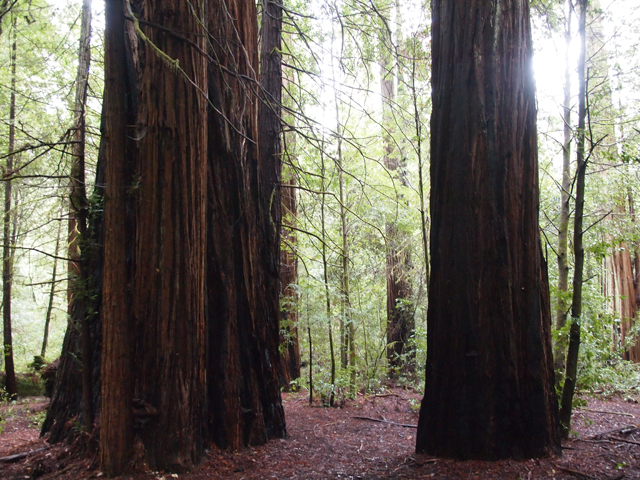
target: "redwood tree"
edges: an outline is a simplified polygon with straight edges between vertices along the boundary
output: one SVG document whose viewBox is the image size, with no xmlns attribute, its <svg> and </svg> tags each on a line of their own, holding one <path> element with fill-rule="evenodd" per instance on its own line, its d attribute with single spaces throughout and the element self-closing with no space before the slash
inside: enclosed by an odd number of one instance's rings
<svg viewBox="0 0 640 480">
<path fill-rule="evenodd" d="M 290 180 L 288 185 L 281 187 L 282 177 L 282 81 L 282 0 L 262 0 L 262 9 L 260 57 L 260 81 L 259 126 L 260 164 L 263 204 L 269 206 L 270 223 L 266 224 L 267 229 L 264 233 L 266 241 L 263 246 L 266 250 L 265 257 L 268 261 L 269 276 L 275 279 L 279 276 L 279 282 L 271 282 L 267 287 L 271 289 L 270 298 L 277 294 L 289 301 L 280 310 L 282 321 L 280 327 L 285 334 L 279 337 L 283 353 L 279 370 L 279 380 L 281 388 L 289 390 L 291 380 L 300 377 L 300 355 L 297 334 L 296 293 L 291 284 L 297 282 L 297 257 L 291 249 L 281 249 L 279 257 L 272 256 L 280 246 L 283 213 L 288 216 L 290 222 L 296 211 L 296 200 L 295 177 Z M 295 242 L 295 235 L 291 233 L 285 235 L 289 241 Z"/>
<path fill-rule="evenodd" d="M 212 439 L 220 446 L 234 449 L 262 443 L 271 438 L 285 436 L 284 412 L 281 404 L 277 373 L 279 362 L 279 301 L 278 278 L 279 248 L 279 197 L 276 190 L 279 185 L 280 159 L 271 145 L 261 152 L 257 139 L 272 138 L 280 125 L 267 122 L 271 131 L 259 134 L 256 83 L 258 79 L 257 16 L 255 3 L 251 0 L 209 1 L 209 34 L 213 37 L 211 55 L 216 61 L 209 64 L 209 100 L 208 130 L 207 253 L 207 327 L 209 340 L 207 366 L 208 415 Z"/>
<path fill-rule="evenodd" d="M 466 2 L 434 0 L 432 22 L 432 88 L 433 111 L 431 121 L 431 237 L 432 267 L 429 292 L 426 382 L 417 435 L 417 451 L 447 457 L 488 459 L 536 457 L 558 450 L 560 443 L 556 397 L 553 382 L 548 281 L 538 233 L 538 181 L 535 97 L 532 66 L 532 50 L 528 0 L 470 0 Z"/>
<path fill-rule="evenodd" d="M 257 72 L 257 11 L 251 0 L 203 0 L 187 3 L 175 0 L 126 2 L 110 0 L 106 4 L 105 57 L 105 86 L 102 141 L 97 184 L 104 197 L 104 216 L 90 216 L 88 233 L 103 241 L 103 250 L 88 260 L 90 274 L 103 280 L 91 282 L 94 294 L 101 292 L 98 314 L 91 318 L 93 347 L 101 357 L 101 368 L 94 376 L 94 389 L 101 392 L 99 409 L 101 469 L 111 476 L 131 468 L 134 442 L 142 446 L 145 462 L 152 469 L 182 471 L 198 462 L 208 438 L 225 447 L 238 448 L 286 435 L 278 384 L 278 239 L 270 204 L 279 181 L 277 163 L 262 157 L 259 146 Z M 54 395 L 56 405 L 47 422 L 67 434 L 71 429 L 69 420 L 79 413 L 78 375 L 66 375 L 64 368 Z M 69 329 L 63 349 L 63 358 L 73 358 L 79 347 L 78 335 Z"/>
</svg>

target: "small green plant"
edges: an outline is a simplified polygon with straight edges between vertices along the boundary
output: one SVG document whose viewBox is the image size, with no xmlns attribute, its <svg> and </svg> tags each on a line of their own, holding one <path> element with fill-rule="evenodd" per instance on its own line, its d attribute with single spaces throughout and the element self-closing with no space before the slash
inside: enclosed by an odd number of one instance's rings
<svg viewBox="0 0 640 480">
<path fill-rule="evenodd" d="M 29 424 L 31 427 L 39 429 L 41 428 L 44 421 L 46 417 L 46 410 L 42 410 L 42 411 L 37 412 L 30 415 Z"/>
<path fill-rule="evenodd" d="M 573 407 L 586 407 L 588 403 L 587 401 L 584 397 L 576 396 L 575 396 L 573 400 Z"/>
</svg>

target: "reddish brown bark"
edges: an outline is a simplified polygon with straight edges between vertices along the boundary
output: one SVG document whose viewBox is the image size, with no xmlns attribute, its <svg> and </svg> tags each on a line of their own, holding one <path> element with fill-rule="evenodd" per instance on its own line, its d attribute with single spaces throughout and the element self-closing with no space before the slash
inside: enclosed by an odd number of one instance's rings
<svg viewBox="0 0 640 480">
<path fill-rule="evenodd" d="M 257 48 L 257 19 L 255 3 L 250 0 L 228 0 L 209 6 L 209 30 L 211 37 L 212 55 L 220 65 L 211 64 L 209 70 L 209 133 L 207 291 L 208 355 L 207 368 L 209 419 L 212 438 L 220 446 L 236 449 L 266 442 L 269 438 L 285 436 L 285 425 L 277 378 L 279 359 L 278 291 L 277 270 L 279 257 L 277 239 L 278 217 L 274 218 L 275 191 L 279 157 L 263 158 L 258 149 L 257 94 L 253 80 L 257 80 L 258 65 Z"/>
<path fill-rule="evenodd" d="M 149 468 L 182 471 L 198 462 L 208 435 L 224 447 L 239 448 L 285 434 L 284 418 L 277 381 L 278 345 L 277 223 L 270 214 L 277 181 L 273 181 L 274 162 L 261 159 L 258 147 L 257 22 L 255 6 L 250 1 L 232 2 L 215 1 L 205 2 L 149 1 L 136 2 L 132 12 L 124 12 L 122 1 L 107 1 L 104 126 L 99 169 L 105 168 L 104 285 L 94 285 L 102 294 L 103 305 L 95 323 L 102 321 L 102 338 L 94 334 L 93 344 L 102 354 L 102 370 L 94 376 L 94 389 L 102 392 L 100 421 L 101 469 L 112 476 L 130 468 L 135 433 L 139 438 Z M 69 420 L 78 409 L 79 379 L 71 367 L 60 382 L 57 408 L 50 421 L 68 434 Z M 62 358 L 72 359 L 78 353 L 78 334 L 69 328 Z M 206 18 L 211 39 L 202 34 L 201 18 Z M 98 239 L 101 223 L 98 217 L 91 229 Z M 91 273 L 100 275 L 102 262 L 91 265 Z"/>
<path fill-rule="evenodd" d="M 204 309 L 206 161 L 206 87 L 207 81 L 206 60 L 191 44 L 164 31 L 178 32 L 204 50 L 206 43 L 199 20 L 205 12 L 203 0 L 189 3 L 179 0 L 141 1 L 140 11 L 145 21 L 164 28 L 142 27 L 149 42 L 140 43 L 140 90 L 137 124 L 144 127 L 144 134 L 139 141 L 134 192 L 136 203 L 134 298 L 135 358 L 136 376 L 133 402 L 136 416 L 154 412 L 150 420 L 139 427 L 139 434 L 145 447 L 147 463 L 152 469 L 178 471 L 187 469 L 199 461 L 205 439 L 205 324 Z M 171 68 L 155 48 L 178 63 L 179 69 Z"/>
<path fill-rule="evenodd" d="M 426 383 L 417 436 L 417 451 L 445 457 L 491 459 L 512 457 L 529 458 L 560 450 L 557 404 L 553 383 L 548 282 L 538 234 L 538 187 L 535 94 L 531 65 L 532 53 L 528 0 L 474 0 L 466 2 L 433 1 L 433 77 L 431 133 L 431 237 L 432 267 L 429 292 Z"/>
<path fill-rule="evenodd" d="M 297 212 L 296 179 L 292 175 L 282 188 L 283 236 L 286 242 L 281 251 L 280 260 L 281 309 L 280 348 L 282 356 L 279 372 L 280 387 L 285 391 L 289 391 L 291 381 L 300 377 L 300 356 L 298 322 L 298 295 L 296 289 L 296 285 L 298 281 L 298 264 L 297 255 L 294 250 L 297 240 L 295 233 L 291 230 L 287 230 L 286 225 L 294 225 Z"/>
<path fill-rule="evenodd" d="M 128 156 L 131 146 L 127 138 L 127 125 L 134 125 L 132 101 L 136 87 L 126 80 L 134 78 L 126 67 L 127 51 L 125 36 L 124 1 L 108 0 L 105 4 L 105 85 L 103 115 L 104 129 L 102 143 L 105 164 L 104 237 L 104 263 L 102 299 L 102 341 L 100 437 L 100 468 L 108 475 L 116 475 L 127 470 L 133 451 L 133 423 L 132 406 L 134 373 L 131 348 L 133 332 L 132 325 L 131 268 L 129 261 L 133 239 L 131 223 L 131 208 L 128 191 L 132 181 L 132 170 Z M 74 385 L 64 385 L 65 390 L 72 391 Z M 63 345 L 63 356 L 67 353 Z"/>
<path fill-rule="evenodd" d="M 612 300 L 614 313 L 620 320 L 619 331 L 615 331 L 616 343 L 622 354 L 622 358 L 636 363 L 640 363 L 640 341 L 636 338 L 630 338 L 632 328 L 637 320 L 638 310 L 638 294 L 637 287 L 634 283 L 634 264 L 627 244 L 624 243 L 616 246 L 608 262 L 611 276 L 607 295 Z"/>
</svg>

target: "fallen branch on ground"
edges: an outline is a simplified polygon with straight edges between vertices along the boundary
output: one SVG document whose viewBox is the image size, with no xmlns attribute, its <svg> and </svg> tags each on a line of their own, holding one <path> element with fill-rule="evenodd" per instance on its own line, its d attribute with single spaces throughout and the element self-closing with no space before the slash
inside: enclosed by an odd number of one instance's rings
<svg viewBox="0 0 640 480">
<path fill-rule="evenodd" d="M 628 424 L 617 428 L 597 433 L 588 438 L 594 439 L 598 439 L 601 437 L 612 434 L 621 433 L 628 434 L 640 429 L 639 425 Z"/>
<path fill-rule="evenodd" d="M 582 438 L 576 438 L 575 441 L 579 441 L 584 442 L 597 444 L 604 443 L 616 443 L 609 439 L 602 439 L 598 440 Z"/>
<path fill-rule="evenodd" d="M 608 414 L 615 415 L 628 416 L 634 418 L 636 417 L 632 414 L 631 414 L 624 412 L 608 411 L 591 409 L 583 407 L 576 407 L 576 409 L 578 409 L 594 413 Z"/>
<path fill-rule="evenodd" d="M 594 479 L 596 478 L 588 474 L 571 468 L 558 465 L 556 465 L 556 468 L 563 471 L 589 479 Z"/>
<path fill-rule="evenodd" d="M 621 438 L 619 437 L 614 436 L 610 436 L 610 437 L 612 440 L 622 442 L 636 445 L 640 445 L 640 442 L 635 441 Z"/>
<path fill-rule="evenodd" d="M 3 457 L 0 457 L 0 462 L 8 463 L 16 461 L 26 457 L 29 455 L 43 451 L 47 450 L 51 447 L 48 446 L 46 447 L 45 447 L 30 451 Z"/>
<path fill-rule="evenodd" d="M 407 428 L 417 428 L 417 425 L 405 424 L 398 423 L 385 420 L 381 419 L 377 419 L 369 417 L 357 416 L 353 416 L 352 418 L 356 419 L 372 421 L 373 422 L 383 423 L 402 427 Z"/>
</svg>

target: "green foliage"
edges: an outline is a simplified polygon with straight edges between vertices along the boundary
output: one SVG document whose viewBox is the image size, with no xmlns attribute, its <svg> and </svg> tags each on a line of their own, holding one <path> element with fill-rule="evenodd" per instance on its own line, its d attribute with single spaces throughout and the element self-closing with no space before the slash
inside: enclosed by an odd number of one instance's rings
<svg viewBox="0 0 640 480">
<path fill-rule="evenodd" d="M 29 419 L 29 426 L 38 430 L 40 430 L 45 419 L 47 414 L 47 410 L 41 410 L 41 411 L 30 414 Z"/>
<path fill-rule="evenodd" d="M 33 373 L 21 373 L 16 375 L 16 380 L 18 388 L 18 395 L 21 397 L 28 397 L 39 396 L 43 395 L 44 388 L 39 376 Z"/>
<path fill-rule="evenodd" d="M 4 168 L 8 150 L 8 123 L 11 78 L 10 55 L 14 40 L 16 44 L 16 136 L 14 161 L 18 168 L 13 180 L 13 221 L 15 236 L 12 311 L 14 353 L 17 370 L 25 370 L 33 355 L 40 352 L 44 325 L 51 287 L 55 242 L 62 222 L 62 236 L 66 238 L 66 176 L 68 172 L 77 62 L 80 5 L 78 1 L 50 4 L 43 0 L 19 0 L 13 8 L 13 16 L 5 15 L 0 43 L 0 147 L 0 162 Z M 87 182 L 90 189 L 93 184 L 93 173 L 97 156 L 101 103 L 98 93 L 102 91 L 100 16 L 94 26 L 92 55 L 95 67 L 91 72 L 87 116 Z M 47 356 L 54 359 L 58 356 L 67 324 L 66 307 L 66 266 L 59 260 L 50 330 Z M 66 257 L 64 238 L 58 257 Z M 17 20 L 14 28 L 12 18 Z"/>
<path fill-rule="evenodd" d="M 289 120 L 299 134 L 294 142 L 287 141 L 287 166 L 298 176 L 298 210 L 296 218 L 296 252 L 299 258 L 298 307 L 301 356 L 307 362 L 309 349 L 307 326 L 312 330 L 314 389 L 328 398 L 332 392 L 339 398 L 344 394 L 345 382 L 354 369 L 359 387 L 365 391 L 379 391 L 388 377 L 386 327 L 386 257 L 389 238 L 385 225 L 392 225 L 403 243 L 396 248 L 410 258 L 411 268 L 404 274 L 412 288 L 411 295 L 399 307 L 411 311 L 419 330 L 414 339 L 418 352 L 416 377 L 421 378 L 426 342 L 423 325 L 426 284 L 419 209 L 417 134 L 423 145 L 427 145 L 426 131 L 416 132 L 413 102 L 421 107 L 420 113 L 426 120 L 429 106 L 428 39 L 427 11 L 418 2 L 408 2 L 397 11 L 394 2 L 376 1 L 374 11 L 356 2 L 309 4 L 314 16 L 299 21 L 309 38 L 292 35 L 285 42 L 298 67 L 312 73 L 306 76 L 297 70 L 284 74 L 293 81 L 287 87 L 285 103 L 301 107 L 301 114 Z M 349 304 L 345 303 L 340 286 L 342 274 L 342 232 L 339 176 L 343 176 L 349 258 Z M 396 93 L 390 111 L 382 112 L 380 97 L 381 58 L 387 56 L 392 67 Z M 355 329 L 356 365 L 340 369 L 341 329 Z M 334 351 L 338 365 L 336 385 L 330 383 L 329 330 L 335 342 Z M 385 140 L 390 137 L 393 146 L 390 155 L 399 160 L 401 168 L 392 172 L 385 164 Z M 326 251 L 328 286 L 324 281 L 322 251 Z M 415 382 L 415 378 L 402 376 L 401 382 Z M 323 240 L 321 211 L 324 207 L 324 230 Z M 330 319 L 327 315 L 327 300 L 331 307 Z M 308 372 L 303 372 L 303 381 L 308 382 Z"/>
</svg>

